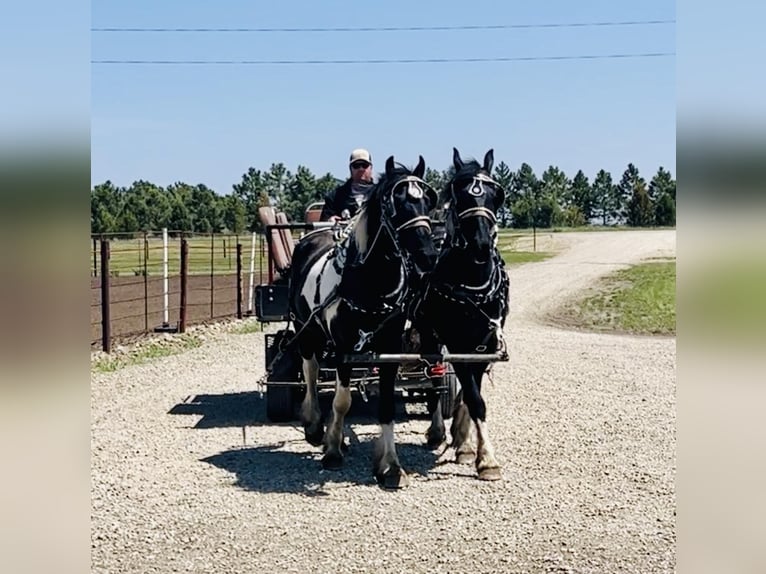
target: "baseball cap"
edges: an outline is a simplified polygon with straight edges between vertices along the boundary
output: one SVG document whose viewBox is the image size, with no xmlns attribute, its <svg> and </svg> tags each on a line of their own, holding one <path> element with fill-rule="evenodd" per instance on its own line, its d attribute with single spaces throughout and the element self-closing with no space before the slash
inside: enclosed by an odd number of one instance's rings
<svg viewBox="0 0 766 574">
<path fill-rule="evenodd" d="M 350 165 L 357 161 L 364 161 L 368 163 L 372 164 L 372 159 L 370 153 L 365 149 L 361 148 L 357 148 L 352 151 L 350 155 L 349 161 L 349 165 Z"/>
</svg>

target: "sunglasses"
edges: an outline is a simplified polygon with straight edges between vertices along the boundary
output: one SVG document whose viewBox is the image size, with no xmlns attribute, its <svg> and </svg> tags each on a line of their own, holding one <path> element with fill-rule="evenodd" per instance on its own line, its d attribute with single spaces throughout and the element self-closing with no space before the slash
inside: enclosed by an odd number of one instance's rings
<svg viewBox="0 0 766 574">
<path fill-rule="evenodd" d="M 354 169 L 365 169 L 371 165 L 371 164 L 364 162 L 355 162 L 350 166 Z"/>
</svg>

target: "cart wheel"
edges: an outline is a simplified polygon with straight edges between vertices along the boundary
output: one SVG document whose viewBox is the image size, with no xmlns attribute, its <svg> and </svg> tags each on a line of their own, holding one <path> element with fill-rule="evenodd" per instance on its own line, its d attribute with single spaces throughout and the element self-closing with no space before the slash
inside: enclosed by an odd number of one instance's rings
<svg viewBox="0 0 766 574">
<path fill-rule="evenodd" d="M 276 385 L 268 385 L 266 392 L 266 412 L 268 419 L 272 422 L 287 422 L 293 419 L 294 396 L 295 396 L 293 387 Z"/>
<path fill-rule="evenodd" d="M 445 363 L 446 369 L 443 380 L 445 388 L 440 397 L 440 403 L 442 416 L 445 420 L 451 418 L 458 399 L 458 394 L 460 389 L 458 380 L 455 373 L 454 368 L 451 363 Z"/>
</svg>

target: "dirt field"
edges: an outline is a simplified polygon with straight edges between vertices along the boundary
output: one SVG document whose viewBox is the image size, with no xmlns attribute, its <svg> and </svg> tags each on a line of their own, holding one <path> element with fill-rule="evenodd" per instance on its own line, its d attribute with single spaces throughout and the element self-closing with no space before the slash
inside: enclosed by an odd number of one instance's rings
<svg viewBox="0 0 766 574">
<path fill-rule="evenodd" d="M 162 277 L 149 277 L 135 276 L 135 277 L 111 277 L 110 297 L 111 301 L 111 332 L 115 339 L 152 331 L 163 323 L 164 285 Z M 209 275 L 189 275 L 187 282 L 187 325 L 219 318 L 236 316 L 237 309 L 236 274 L 228 275 L 215 275 L 212 280 Z M 91 332 L 91 347 L 101 346 L 102 329 L 101 324 L 101 297 L 100 278 L 91 278 L 91 305 L 90 310 Z M 180 298 L 180 277 L 171 277 L 168 282 L 168 323 L 175 327 L 179 320 Z M 247 300 L 250 280 L 246 275 L 243 279 L 243 313 L 248 309 Z M 262 282 L 257 272 L 254 278 L 255 285 L 266 281 L 265 276 Z"/>
</svg>

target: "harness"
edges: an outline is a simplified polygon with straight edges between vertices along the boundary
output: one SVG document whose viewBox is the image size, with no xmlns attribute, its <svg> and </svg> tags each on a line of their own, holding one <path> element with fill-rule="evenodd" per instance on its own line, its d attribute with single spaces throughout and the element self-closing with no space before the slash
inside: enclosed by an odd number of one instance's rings
<svg viewBox="0 0 766 574">
<path fill-rule="evenodd" d="M 505 344 L 502 334 L 502 323 L 508 309 L 507 303 L 509 291 L 509 282 L 504 263 L 496 247 L 497 239 L 497 219 L 493 210 L 484 206 L 470 207 L 460 211 L 448 205 L 447 210 L 450 225 L 440 259 L 447 256 L 452 248 L 465 252 L 469 244 L 461 231 L 460 223 L 466 219 L 478 217 L 487 219 L 493 225 L 492 238 L 494 244 L 491 251 L 492 272 L 484 284 L 477 286 L 458 284 L 451 284 L 430 280 L 426 284 L 412 311 L 413 318 L 418 314 L 420 304 L 431 294 L 445 301 L 465 307 L 478 316 L 483 317 L 486 322 L 487 334 L 475 349 L 478 353 L 486 351 L 488 343 L 493 334 L 497 337 L 498 351 L 505 352 Z M 479 172 L 473 176 L 468 188 L 468 193 L 475 197 L 479 197 L 485 194 L 484 186 L 489 185 L 502 191 L 502 186 L 486 174 Z M 454 180 L 450 185 L 451 199 L 455 199 Z M 496 312 L 492 313 L 489 308 L 496 306 Z"/>
<path fill-rule="evenodd" d="M 382 216 L 376 233 L 366 250 L 353 263 L 347 260 L 349 242 L 353 239 L 353 232 L 366 208 L 362 208 L 343 231 L 339 240 L 328 256 L 317 278 L 317 288 L 314 298 L 315 307 L 300 332 L 311 323 L 318 324 L 330 345 L 336 345 L 327 325 L 320 318 L 321 312 L 333 303 L 339 300 L 353 312 L 368 316 L 381 318 L 374 330 L 370 332 L 359 330 L 360 339 L 353 349 L 361 352 L 389 322 L 403 313 L 413 295 L 412 289 L 407 279 L 414 269 L 407 254 L 401 247 L 397 238 L 401 231 L 417 227 L 424 227 L 431 231 L 431 219 L 426 215 L 415 216 L 395 227 L 392 222 L 398 213 L 393 200 L 394 192 L 402 185 L 407 185 L 407 194 L 416 199 L 423 198 L 424 186 L 432 190 L 425 181 L 413 175 L 408 175 L 397 181 L 381 198 L 381 206 Z M 331 262 L 337 273 L 341 275 L 346 265 L 361 266 L 366 263 L 384 233 L 390 237 L 394 250 L 388 258 L 400 260 L 398 283 L 394 290 L 380 298 L 377 306 L 372 308 L 360 305 L 346 295 L 338 295 L 338 285 L 331 291 L 324 301 L 319 302 L 319 290 L 325 271 Z"/>
</svg>

